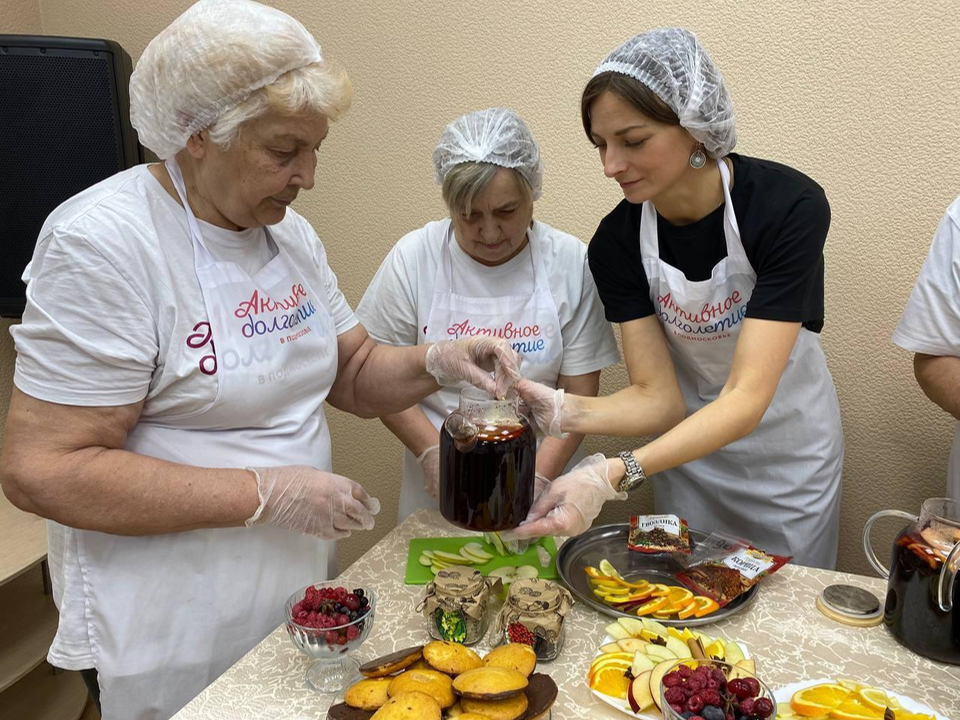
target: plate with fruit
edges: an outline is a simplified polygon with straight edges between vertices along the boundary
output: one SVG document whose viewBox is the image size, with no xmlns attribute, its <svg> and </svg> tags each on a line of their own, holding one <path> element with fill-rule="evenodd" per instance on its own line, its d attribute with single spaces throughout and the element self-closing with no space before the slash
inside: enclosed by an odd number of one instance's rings
<svg viewBox="0 0 960 720">
<path fill-rule="evenodd" d="M 667 626 L 648 618 L 622 618 L 604 628 L 607 633 L 588 671 L 587 681 L 594 695 L 602 701 L 629 715 L 650 720 L 660 720 L 660 684 L 663 677 L 680 662 L 696 663 L 694 652 L 717 664 L 731 668 L 734 673 L 752 674 L 755 666 L 747 648 L 741 643 L 723 637 L 713 637 L 697 630 Z"/>
<path fill-rule="evenodd" d="M 845 679 L 821 679 L 803 681 L 779 688 L 775 693 L 777 704 L 777 720 L 885 720 L 947 720 L 944 716 L 937 713 L 929 707 L 902 694 Z"/>
<path fill-rule="evenodd" d="M 745 609 L 753 602 L 760 586 L 756 585 L 722 608 L 713 599 L 695 595 L 675 577 L 684 568 L 670 553 L 648 554 L 627 549 L 630 524 L 617 524 L 593 528 L 563 544 L 557 555 L 557 569 L 563 582 L 580 601 L 607 616 L 629 618 L 648 617 L 666 626 L 695 627 L 717 622 Z M 707 537 L 705 533 L 690 528 L 689 537 L 693 546 Z"/>
</svg>

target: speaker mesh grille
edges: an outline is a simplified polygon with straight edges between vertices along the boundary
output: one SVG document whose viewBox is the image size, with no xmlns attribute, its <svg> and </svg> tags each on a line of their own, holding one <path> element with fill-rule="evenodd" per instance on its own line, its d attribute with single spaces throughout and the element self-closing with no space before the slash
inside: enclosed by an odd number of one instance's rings
<svg viewBox="0 0 960 720">
<path fill-rule="evenodd" d="M 23 287 L 20 277 L 31 256 L 42 224 L 51 211 L 66 199 L 122 169 L 124 165 L 119 115 L 112 86 L 112 57 L 106 53 L 42 54 L 36 51 L 29 54 L 0 53 L 0 299 L 23 297 Z"/>
</svg>

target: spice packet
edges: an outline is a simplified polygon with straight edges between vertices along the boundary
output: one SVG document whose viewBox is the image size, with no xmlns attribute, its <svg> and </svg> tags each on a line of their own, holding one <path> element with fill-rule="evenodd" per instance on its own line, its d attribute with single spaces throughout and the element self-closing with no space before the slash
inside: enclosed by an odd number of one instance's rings
<svg viewBox="0 0 960 720">
<path fill-rule="evenodd" d="M 769 575 L 775 572 L 791 560 L 793 556 L 780 556 L 767 553 L 751 545 L 748 541 L 721 533 L 713 533 L 703 542 L 699 543 L 689 558 L 680 561 L 686 565 L 686 569 L 677 574 L 677 579 L 697 594 L 712 598 L 722 607 L 731 602 Z"/>
<path fill-rule="evenodd" d="M 691 553 L 687 521 L 675 515 L 656 515 L 634 516 L 630 518 L 630 528 L 628 538 L 628 549 L 643 553 Z"/>
</svg>

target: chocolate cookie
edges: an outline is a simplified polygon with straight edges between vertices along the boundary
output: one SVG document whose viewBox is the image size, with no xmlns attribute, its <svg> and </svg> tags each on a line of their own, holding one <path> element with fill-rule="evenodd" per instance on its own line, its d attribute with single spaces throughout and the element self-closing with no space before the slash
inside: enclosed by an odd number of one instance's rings
<svg viewBox="0 0 960 720">
<path fill-rule="evenodd" d="M 423 646 L 414 646 L 386 655 L 364 664 L 359 669 L 361 674 L 370 678 L 382 677 L 396 673 L 412 665 L 422 658 L 423 652 Z"/>
<path fill-rule="evenodd" d="M 330 707 L 327 716 L 328 720 L 369 720 L 373 717 L 374 712 L 351 707 L 345 703 L 339 703 Z"/>
<path fill-rule="evenodd" d="M 534 673 L 528 679 L 528 686 L 525 691 L 529 704 L 523 720 L 538 720 L 544 716 L 555 702 L 558 694 L 558 688 L 555 682 L 547 675 L 540 673 Z"/>
</svg>

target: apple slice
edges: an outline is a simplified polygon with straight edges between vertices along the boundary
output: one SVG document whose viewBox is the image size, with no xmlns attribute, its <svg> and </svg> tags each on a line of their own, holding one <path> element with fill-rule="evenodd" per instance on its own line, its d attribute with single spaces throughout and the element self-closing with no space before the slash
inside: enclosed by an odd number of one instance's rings
<svg viewBox="0 0 960 720">
<path fill-rule="evenodd" d="M 619 647 L 618 643 L 608 643 L 600 646 L 600 652 L 603 654 L 608 654 L 617 652 L 621 652 L 624 650 Z"/>
<path fill-rule="evenodd" d="M 643 625 L 646 630 L 659 636 L 665 639 L 668 635 L 667 628 L 659 622 L 649 618 L 640 618 Z"/>
<path fill-rule="evenodd" d="M 628 631 L 621 625 L 617 622 L 613 622 L 605 627 L 605 632 L 612 638 L 617 641 L 631 637 Z"/>
<path fill-rule="evenodd" d="M 729 679 L 732 679 L 736 677 L 744 678 L 753 676 L 756 672 L 756 662 L 752 659 L 741 659 L 734 667 L 730 673 Z"/>
<path fill-rule="evenodd" d="M 741 647 L 735 642 L 735 641 L 731 641 L 726 644 L 725 651 L 725 661 L 732 665 L 736 665 L 741 661 L 745 659 L 745 655 Z"/>
<path fill-rule="evenodd" d="M 449 565 L 464 565 L 473 564 L 475 561 L 465 558 L 460 553 L 454 554 L 439 550 L 434 551 L 434 560 L 439 560 Z"/>
<path fill-rule="evenodd" d="M 654 706 L 654 701 L 650 689 L 650 677 L 653 672 L 649 670 L 636 676 L 629 686 L 627 698 L 631 709 L 634 713 L 638 714 Z"/>
<path fill-rule="evenodd" d="M 481 563 L 486 563 L 493 559 L 493 555 L 487 553 L 479 543 L 467 543 L 461 548 L 460 552 L 477 560 Z"/>
<path fill-rule="evenodd" d="M 657 663 L 641 651 L 637 651 L 634 656 L 634 659 L 631 668 L 631 673 L 634 677 L 638 677 L 644 672 L 652 670 L 656 665 Z"/>
<path fill-rule="evenodd" d="M 424 566 L 429 567 L 433 562 L 431 558 L 425 554 L 422 554 L 418 560 L 419 564 Z"/>
<path fill-rule="evenodd" d="M 646 649 L 646 654 L 652 658 L 656 659 L 676 661 L 678 659 L 676 654 L 668 648 L 650 643 Z"/>
<path fill-rule="evenodd" d="M 648 643 L 642 640 L 636 638 L 630 637 L 618 641 L 617 644 L 622 651 L 634 653 L 638 651 L 646 653 L 644 649 Z"/>
<path fill-rule="evenodd" d="M 630 618 L 619 618 L 618 623 L 624 627 L 630 635 L 630 636 L 635 638 L 639 637 L 641 632 L 644 628 L 643 623 L 636 619 Z"/>
<path fill-rule="evenodd" d="M 715 642 L 714 638 L 713 638 L 705 633 L 697 631 L 693 631 L 695 636 L 700 639 L 701 643 L 705 648 L 711 645 Z"/>
<path fill-rule="evenodd" d="M 692 658 L 692 654 L 685 642 L 674 637 L 670 636 L 667 639 L 666 649 L 672 651 L 678 658 L 683 659 Z"/>
<path fill-rule="evenodd" d="M 660 684 L 663 677 L 677 661 L 675 659 L 661 662 L 654 667 L 649 676 L 648 689 L 653 701 L 659 711 L 661 709 L 660 700 Z"/>
</svg>

